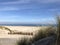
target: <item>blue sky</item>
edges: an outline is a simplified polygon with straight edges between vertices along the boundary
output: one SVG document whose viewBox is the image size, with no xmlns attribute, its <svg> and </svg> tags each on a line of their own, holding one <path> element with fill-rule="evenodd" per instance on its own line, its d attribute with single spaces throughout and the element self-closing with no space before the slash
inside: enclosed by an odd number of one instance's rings
<svg viewBox="0 0 60 45">
<path fill-rule="evenodd" d="M 4 23 L 8 22 L 21 23 L 41 23 L 39 24 L 44 23 L 42 24 L 49 23 L 55 23 L 56 22 L 55 18 L 55 14 L 58 13 L 59 15 L 60 9 L 60 0 L 0 0 L 0 22 Z"/>
</svg>

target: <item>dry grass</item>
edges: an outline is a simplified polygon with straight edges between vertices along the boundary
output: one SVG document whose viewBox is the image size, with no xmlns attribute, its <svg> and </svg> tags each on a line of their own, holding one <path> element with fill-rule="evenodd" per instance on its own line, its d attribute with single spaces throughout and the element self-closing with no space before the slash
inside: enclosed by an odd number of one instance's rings
<svg viewBox="0 0 60 45">
<path fill-rule="evenodd" d="M 47 26 L 49 27 L 39 30 L 38 30 L 37 34 L 35 34 L 33 38 L 28 41 L 26 40 L 29 40 L 25 38 L 21 39 L 22 40 L 18 42 L 18 45 L 29 45 L 30 43 L 30 45 L 36 41 L 37 41 L 46 37 L 48 37 L 56 34 L 55 31 L 56 33 L 56 28 L 55 30 L 54 26 Z"/>
<path fill-rule="evenodd" d="M 30 40 L 26 38 L 23 38 L 17 42 L 17 45 L 30 45 L 32 43 L 41 39 L 45 38 L 45 37 L 51 36 L 51 35 L 55 35 L 56 30 L 54 26 L 48 26 L 47 28 L 43 28 L 43 29 L 38 30 L 38 33 L 35 34 L 34 36 L 33 39 L 30 39 Z M 28 34 L 30 35 L 29 33 L 18 32 L 17 34 L 24 34 L 24 35 L 26 34 L 27 36 Z M 11 30 L 9 28 L 6 28 L 6 27 L 0 27 L 2 29 L 3 28 L 7 29 L 7 30 Z M 14 33 L 14 34 L 16 34 L 15 32 L 11 33 L 12 34 Z M 60 27 L 58 26 L 58 27 Z M 33 35 L 32 33 L 31 33 Z M 60 28 L 59 28 L 60 29 Z M 29 41 L 28 40 L 29 40 Z"/>
<path fill-rule="evenodd" d="M 4 30 L 4 29 L 8 31 L 12 32 L 12 30 L 4 26 L 0 26 L 0 29 Z"/>
<path fill-rule="evenodd" d="M 44 29 L 39 30 L 37 34 L 35 34 L 35 36 L 33 38 L 32 42 L 34 42 L 44 38 L 47 37 L 54 35 L 56 35 L 55 31 L 56 33 L 56 29 L 52 26 L 50 26 Z"/>
<path fill-rule="evenodd" d="M 17 45 L 31 45 L 31 41 L 27 38 L 23 38 L 17 42 Z"/>
<path fill-rule="evenodd" d="M 15 34 L 26 35 L 33 35 L 33 32 L 28 33 L 30 32 L 20 32 L 14 31 L 6 27 L 2 26 L 0 26 L 0 29 L 9 31 L 8 35 L 9 34 Z"/>
<path fill-rule="evenodd" d="M 55 45 L 60 45 L 60 17 L 58 15 L 57 17 L 57 44 Z"/>
</svg>

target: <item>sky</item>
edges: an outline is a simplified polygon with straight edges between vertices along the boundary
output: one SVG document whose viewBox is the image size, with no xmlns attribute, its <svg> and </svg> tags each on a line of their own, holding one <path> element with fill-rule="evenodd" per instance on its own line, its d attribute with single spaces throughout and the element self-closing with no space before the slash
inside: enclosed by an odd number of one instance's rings
<svg viewBox="0 0 60 45">
<path fill-rule="evenodd" d="M 8 23 L 6 22 L 13 23 L 29 23 L 38 24 L 42 24 L 51 23 L 52 24 L 56 22 L 56 18 L 55 17 L 58 12 L 59 15 L 60 11 L 60 0 L 0 0 L 0 23 Z"/>
</svg>

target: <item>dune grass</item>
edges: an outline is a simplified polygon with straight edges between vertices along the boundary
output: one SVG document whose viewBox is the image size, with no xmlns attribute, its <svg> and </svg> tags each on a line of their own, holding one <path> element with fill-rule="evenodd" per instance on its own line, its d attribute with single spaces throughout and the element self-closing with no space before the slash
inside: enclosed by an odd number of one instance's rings
<svg viewBox="0 0 60 45">
<path fill-rule="evenodd" d="M 58 38 L 60 41 L 60 17 L 58 17 L 57 20 L 58 23 L 57 28 Z"/>
<path fill-rule="evenodd" d="M 60 17 L 58 15 L 57 17 L 57 44 L 55 45 L 60 45 Z"/>
<path fill-rule="evenodd" d="M 38 33 L 34 35 L 33 40 L 33 42 L 37 41 L 46 37 L 48 37 L 56 34 L 55 31 L 56 33 L 56 29 L 52 26 L 50 26 L 45 29 L 38 30 Z"/>
<path fill-rule="evenodd" d="M 4 26 L 0 26 L 0 29 L 4 30 L 4 29 L 8 31 L 12 32 L 12 30 Z"/>
<path fill-rule="evenodd" d="M 47 26 L 49 27 L 39 30 L 38 31 L 33 37 L 33 38 L 28 41 L 28 39 L 27 38 L 23 38 L 19 41 L 18 41 L 17 45 L 30 45 L 36 41 L 37 41 L 44 38 L 57 34 L 54 32 L 56 32 L 56 28 L 55 30 L 54 26 Z"/>
<path fill-rule="evenodd" d="M 23 38 L 17 42 L 17 45 L 31 45 L 31 41 L 27 38 L 23 37 L 25 38 Z"/>
</svg>

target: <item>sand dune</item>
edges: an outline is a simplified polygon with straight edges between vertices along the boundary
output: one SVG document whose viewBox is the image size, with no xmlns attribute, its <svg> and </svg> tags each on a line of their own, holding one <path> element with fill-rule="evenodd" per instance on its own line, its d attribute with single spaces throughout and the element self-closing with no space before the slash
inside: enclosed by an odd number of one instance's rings
<svg viewBox="0 0 60 45">
<path fill-rule="evenodd" d="M 39 29 L 41 27 L 31 26 L 4 26 L 7 27 L 12 30 L 25 32 L 33 32 Z"/>
<path fill-rule="evenodd" d="M 16 33 L 17 32 L 23 32 L 23 34 L 27 33 L 31 33 L 35 34 L 33 33 L 38 32 L 36 31 L 42 27 L 32 26 L 3 26 L 1 27 L 0 25 L 0 38 L 17 38 L 22 37 L 26 35 L 23 35 L 13 34 L 9 35 L 11 34 L 7 34 L 11 32 L 11 31 Z M 27 35 L 26 36 L 30 37 L 31 37 L 31 35 Z"/>
<path fill-rule="evenodd" d="M 33 35 L 22 35 L 18 34 L 20 35 L 16 34 L 7 34 L 11 32 L 13 33 L 14 31 L 15 33 L 18 32 L 23 32 L 24 34 L 27 33 L 31 33 L 32 32 L 34 34 L 40 29 L 44 27 L 31 26 L 3 26 L 1 27 L 0 25 L 0 45 L 15 45 L 18 40 L 24 38 L 25 37 L 29 39 L 33 37 Z"/>
</svg>

